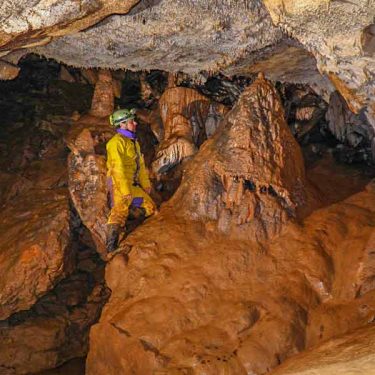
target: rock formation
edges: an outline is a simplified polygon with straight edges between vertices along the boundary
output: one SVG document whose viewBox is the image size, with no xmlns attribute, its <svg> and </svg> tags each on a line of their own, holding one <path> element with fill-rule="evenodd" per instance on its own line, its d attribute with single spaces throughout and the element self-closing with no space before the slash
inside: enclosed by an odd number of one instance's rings
<svg viewBox="0 0 375 375">
<path fill-rule="evenodd" d="M 375 366 L 373 353 L 374 347 L 374 326 L 372 325 L 346 336 L 338 338 L 305 353 L 299 355 L 279 367 L 276 371 L 272 372 L 272 375 L 313 375 L 317 374 L 322 375 L 330 375 L 336 373 L 344 375 L 359 374 L 372 374 Z"/>
<path fill-rule="evenodd" d="M 44 45 L 50 42 L 53 38 L 72 33 L 88 28 L 107 16 L 114 13 L 126 13 L 139 1 L 135 0 L 122 1 L 111 0 L 104 3 L 96 2 L 88 4 L 75 4 L 68 1 L 54 0 L 50 3 L 47 9 L 43 3 L 31 3 L 17 0 L 11 1 L 2 2 L 0 10 L 1 17 L 0 42 L 0 48 L 4 53 L 17 49 L 31 47 L 39 45 Z"/>
<path fill-rule="evenodd" d="M 372 132 L 365 116 L 356 115 L 350 111 L 346 103 L 337 91 L 331 95 L 328 110 L 326 116 L 330 130 L 335 137 L 342 142 L 347 142 L 351 147 L 356 147 L 372 138 Z"/>
<path fill-rule="evenodd" d="M 87 375 L 129 372 L 145 375 L 154 373 L 167 374 L 263 374 L 306 346 L 306 332 L 312 332 L 309 326 L 309 312 L 344 296 L 337 291 L 345 292 L 345 304 L 352 305 L 360 289 L 370 299 L 371 289 L 372 261 L 367 255 L 373 232 L 375 197 L 372 185 L 362 192 L 340 203 L 316 211 L 305 219 L 302 227 L 287 217 L 307 201 L 308 189 L 300 153 L 286 126 L 278 97 L 271 85 L 261 77 L 242 96 L 239 102 L 227 116 L 221 132 L 203 146 L 189 165 L 181 187 L 157 217 L 146 222 L 121 244 L 127 252 L 131 249 L 128 261 L 120 252 L 106 268 L 106 279 L 112 294 L 99 323 L 93 327 L 87 366 Z M 253 201 L 259 205 L 248 223 L 239 221 L 242 207 Z M 222 227 L 217 213 L 226 211 L 229 225 Z M 352 324 L 359 326 L 367 323 L 353 313 Z M 261 226 L 272 241 L 259 238 Z M 356 256 L 348 250 L 356 237 Z M 366 317 L 374 311 L 372 305 L 367 304 Z M 345 327 L 335 326 L 337 334 L 345 332 Z M 262 186 L 274 188 L 262 192 Z M 220 176 L 228 181 L 226 186 Z M 251 147 L 252 141 L 259 147 Z M 206 191 L 212 193 L 201 196 Z M 230 158 L 229 149 L 234 156 Z"/>
<path fill-rule="evenodd" d="M 100 70 L 98 74 L 98 81 L 96 82 L 94 94 L 90 114 L 97 117 L 107 117 L 113 113 L 114 109 L 114 93 L 112 76 L 110 71 Z"/>
<path fill-rule="evenodd" d="M 84 225 L 90 230 L 98 252 L 104 257 L 105 253 L 106 234 L 106 223 L 109 211 L 107 196 L 107 188 L 106 163 L 104 154 L 105 148 L 100 149 L 98 146 L 102 145 L 112 137 L 114 133 L 108 123 L 108 118 L 100 122 L 96 119 L 83 117 L 77 122 L 72 130 L 67 137 L 67 143 L 71 151 L 68 160 L 69 182 L 69 190 L 74 205 L 77 210 Z"/>
<path fill-rule="evenodd" d="M 47 199 L 45 191 L 31 191 L 29 195 L 24 196 L 7 205 L 7 209 L 2 211 L 0 220 L 1 226 L 0 240 L 2 276 L 0 281 L 1 285 L 1 296 L 0 320 L 4 320 L 17 311 L 28 309 L 44 294 L 52 288 L 72 271 L 72 252 L 70 219 L 70 210 L 66 190 L 59 193 L 49 193 Z"/>
<path fill-rule="evenodd" d="M 3 111 L 1 130 L 0 155 L 1 175 L 0 203 L 2 210 L 0 216 L 0 338 L 0 373 L 4 375 L 27 374 L 58 366 L 69 359 L 86 355 L 88 348 L 88 335 L 90 326 L 97 320 L 108 294 L 103 278 L 104 263 L 99 259 L 89 232 L 82 225 L 69 198 L 66 142 L 72 122 L 69 116 L 55 113 L 65 111 L 69 114 L 85 105 L 85 87 L 70 83 L 77 91 L 80 86 L 79 100 L 62 100 L 70 90 L 64 90 L 61 81 L 48 82 L 48 86 L 44 86 L 46 77 L 52 70 L 57 77 L 59 71 L 45 63 L 37 69 L 38 80 L 30 73 L 17 78 L 15 82 L 9 82 L 11 89 L 6 85 L 0 88 L 0 101 Z"/>
<path fill-rule="evenodd" d="M 227 111 L 225 106 L 218 104 L 212 104 L 209 99 L 192 89 L 180 87 L 167 89 L 160 99 L 159 104 L 160 115 L 163 123 L 164 131 L 163 138 L 158 147 L 155 161 L 153 163 L 152 167 L 155 173 L 159 174 L 165 172 L 183 160 L 195 154 L 198 148 L 207 137 L 205 127 L 211 109 L 211 119 L 214 123 L 210 125 L 210 131 L 215 133 L 218 124 Z"/>
<path fill-rule="evenodd" d="M 0 148 L 0 320 L 0 373 L 6 375 L 34 373 L 87 353 L 89 327 L 97 320 L 108 294 L 102 277 L 105 251 L 107 205 L 104 144 L 113 134 L 106 121 L 115 104 L 142 106 L 140 132 L 153 130 L 144 144 L 147 164 L 152 165 L 160 200 L 172 198 L 161 206 L 160 215 L 149 219 L 121 242 L 120 251 L 107 265 L 105 278 L 112 293 L 98 324 L 91 329 L 87 375 L 131 373 L 169 375 L 266 374 L 282 364 L 275 374 L 373 372 L 373 368 L 374 264 L 375 182 L 366 184 L 374 172 L 365 168 L 375 160 L 374 45 L 375 1 L 287 0 L 170 0 L 48 1 L 4 0 L 0 5 L 0 80 L 10 80 L 0 88 L 1 127 Z M 43 74 L 26 61 L 21 58 L 31 52 L 56 60 L 50 66 L 56 84 L 47 85 Z M 138 81 L 141 90 L 125 100 L 121 82 L 132 74 Z M 361 163 L 359 168 L 339 175 L 341 166 L 334 164 L 333 157 L 342 162 Z M 206 97 L 208 84 L 215 76 L 223 90 Z M 167 90 L 150 84 L 152 73 L 164 77 Z M 283 98 L 286 112 L 273 85 L 264 76 L 275 81 Z M 92 85 L 96 86 L 90 114 L 85 115 L 92 92 Z M 242 90 L 260 72 L 264 72 L 251 87 Z M 295 84 L 289 96 L 284 82 Z M 316 93 L 327 103 L 313 101 Z M 307 348 L 306 354 L 286 360 Z M 327 149 L 331 157 L 319 160 Z M 304 147 L 306 164 L 297 141 Z M 84 81 L 87 91 L 76 88 Z M 166 72 L 146 73 L 157 68 Z M 61 69 L 59 62 L 71 65 Z M 234 106 L 228 114 L 225 105 Z M 299 84 L 308 84 L 313 91 Z M 24 91 L 14 94 L 22 86 Z"/>
<path fill-rule="evenodd" d="M 303 227 L 288 224 L 283 235 L 271 242 L 263 244 L 232 239 L 217 232 L 208 223 L 194 222 L 175 216 L 171 207 L 133 233 L 125 243 L 132 248 L 128 264 L 120 253 L 107 267 L 105 279 L 113 292 L 99 323 L 92 328 L 87 370 L 88 375 L 105 373 L 112 374 L 132 371 L 137 374 L 184 374 L 237 374 L 248 373 L 263 374 L 305 347 L 305 332 L 309 310 L 332 298 L 337 287 L 355 283 L 355 275 L 363 266 L 360 258 L 353 262 L 348 248 L 355 237 L 358 253 L 364 254 L 373 229 L 375 195 L 370 186 L 367 190 L 343 202 L 318 211 L 306 219 Z M 343 273 L 345 267 L 340 269 L 343 260 L 353 271 L 353 277 Z M 352 293 L 347 302 L 356 298 Z M 336 335 L 341 332 L 336 325 Z M 334 255 L 340 251 L 340 257 Z"/>
<path fill-rule="evenodd" d="M 179 212 L 191 218 L 202 218 L 217 221 L 220 229 L 237 236 L 261 240 L 270 234 L 278 233 L 282 224 L 288 217 L 297 216 L 297 210 L 307 204 L 307 186 L 302 155 L 284 119 L 284 112 L 278 95 L 272 85 L 260 77 L 255 83 L 245 90 L 238 103 L 227 116 L 218 135 L 204 145 L 200 153 L 195 157 L 191 167 L 184 177 L 183 184 L 170 203 L 175 206 Z"/>
</svg>

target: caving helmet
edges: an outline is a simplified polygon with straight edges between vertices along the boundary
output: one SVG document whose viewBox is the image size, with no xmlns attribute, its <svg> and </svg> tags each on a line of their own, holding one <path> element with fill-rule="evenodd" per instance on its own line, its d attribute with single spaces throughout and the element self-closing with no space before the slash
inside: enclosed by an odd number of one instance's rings
<svg viewBox="0 0 375 375">
<path fill-rule="evenodd" d="M 110 121 L 110 123 L 113 127 L 117 127 L 120 126 L 120 123 L 125 122 L 129 120 L 135 119 L 136 110 L 134 108 L 130 109 L 121 109 L 117 110 L 109 117 Z"/>
</svg>

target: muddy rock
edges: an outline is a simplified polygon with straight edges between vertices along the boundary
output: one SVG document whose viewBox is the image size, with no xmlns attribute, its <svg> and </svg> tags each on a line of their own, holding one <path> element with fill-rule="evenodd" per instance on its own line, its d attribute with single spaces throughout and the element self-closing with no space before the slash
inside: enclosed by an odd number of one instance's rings
<svg viewBox="0 0 375 375">
<path fill-rule="evenodd" d="M 89 117 L 83 117 L 73 126 L 71 131 L 68 133 L 66 141 L 71 152 L 68 158 L 68 180 L 70 196 L 79 215 L 83 223 L 90 231 L 99 253 L 105 256 L 106 230 L 106 222 L 109 212 L 109 208 L 107 200 L 107 187 L 105 149 L 105 143 L 112 137 L 114 133 L 108 123 L 107 118 L 104 122 L 95 117 L 87 116 Z"/>
<path fill-rule="evenodd" d="M 100 117 L 104 117 L 108 116 L 112 114 L 114 109 L 114 91 L 112 75 L 109 70 L 99 70 L 98 75 L 98 80 L 95 85 L 95 89 L 90 113 L 93 116 Z"/>
<path fill-rule="evenodd" d="M 44 296 L 28 311 L 13 315 L 11 319 L 0 322 L 0 334 L 3 339 L 0 343 L 0 370 L 3 375 L 27 374 L 55 367 L 72 358 L 83 357 L 88 353 L 88 335 L 90 326 L 98 319 L 102 306 L 108 297 L 108 291 L 102 283 L 102 279 L 96 282 L 88 273 L 77 272 L 62 281 L 50 292 Z M 91 259 L 95 265 L 96 271 L 102 272 L 103 265 L 95 259 L 95 251 L 91 250 Z"/>
<path fill-rule="evenodd" d="M 313 375 L 317 374 L 322 375 L 329 375 L 337 373 L 344 375 L 361 374 L 373 374 L 375 365 L 373 352 L 375 343 L 375 326 L 372 324 L 367 327 L 342 337 L 331 340 L 319 346 L 297 356 L 289 360 L 283 364 L 277 369 L 270 374 L 275 375 Z"/>
<path fill-rule="evenodd" d="M 225 119 L 220 132 L 203 146 L 195 158 L 178 191 L 170 204 L 176 206 L 177 211 L 192 218 L 204 218 L 215 221 L 220 230 L 253 239 L 260 239 L 279 232 L 283 223 L 290 217 L 295 217 L 302 206 L 306 206 L 308 200 L 307 185 L 302 154 L 284 119 L 284 112 L 278 94 L 269 82 L 261 77 L 245 90 L 239 101 Z"/>
<path fill-rule="evenodd" d="M 99 323 L 92 328 L 86 370 L 88 375 L 113 374 L 132 372 L 139 375 L 168 374 L 216 375 L 221 374 L 265 374 L 312 343 L 322 321 L 326 325 L 327 338 L 347 332 L 348 326 L 359 327 L 368 323 L 373 311 L 371 301 L 373 268 L 370 252 L 374 232 L 375 200 L 373 184 L 343 201 L 311 212 L 300 212 L 301 206 L 320 203 L 311 199 L 300 150 L 287 126 L 278 96 L 270 83 L 260 78 L 244 92 L 239 102 L 227 116 L 219 132 L 203 146 L 188 165 L 181 185 L 172 199 L 163 206 L 159 215 L 148 220 L 121 243 L 119 252 L 106 267 L 106 281 L 112 293 Z M 243 207 L 254 214 L 249 221 L 240 221 Z M 289 218 L 301 215 L 302 225 Z M 329 303 L 346 305 L 340 308 L 328 308 Z M 344 313 L 348 323 L 339 322 Z M 263 186 L 272 186 L 273 190 L 262 190 Z M 350 250 L 354 242 L 356 251 Z M 354 301 L 360 294 L 362 300 Z"/>
<path fill-rule="evenodd" d="M 219 104 L 212 106 L 210 100 L 193 89 L 181 87 L 174 87 L 166 90 L 160 99 L 159 104 L 160 115 L 164 126 L 164 136 L 158 147 L 156 158 L 151 167 L 155 173 L 162 173 L 181 162 L 182 160 L 195 154 L 198 148 L 203 142 L 207 138 L 205 126 L 211 109 L 211 123 L 209 126 L 209 136 L 216 131 L 218 124 L 227 111 L 226 106 Z M 212 116 L 212 112 L 215 112 L 215 117 Z"/>
<path fill-rule="evenodd" d="M 19 174 L 13 173 L 8 173 L 0 172 L 0 205 L 6 204 L 8 202 L 14 199 L 17 195 L 21 194 L 31 188 L 32 188 L 33 184 L 31 181 L 24 177 Z"/>
<path fill-rule="evenodd" d="M 14 200 L 2 211 L 0 219 L 0 228 L 1 267 L 2 271 L 0 300 L 1 302 L 0 319 L 5 319 L 15 312 L 30 308 L 38 299 L 72 271 L 73 263 L 72 257 L 70 211 L 67 193 L 64 189 L 60 192 L 52 191 L 35 190 Z"/>
<path fill-rule="evenodd" d="M 352 270 L 353 278 L 363 267 L 360 258 L 353 256 L 347 247 L 355 240 L 358 253 L 363 258 L 373 230 L 375 196 L 373 191 L 366 190 L 342 202 L 316 211 L 306 219 L 302 228 L 290 222 L 284 227 L 283 235 L 263 245 L 249 241 L 231 239 L 211 229 L 210 225 L 196 221 L 187 221 L 175 215 L 172 209 L 164 208 L 158 217 L 147 222 L 128 237 L 122 246 L 131 249 L 128 261 L 120 254 L 113 259 L 106 269 L 106 281 L 113 292 L 99 323 L 91 330 L 90 349 L 87 365 L 87 374 L 94 375 L 104 373 L 113 374 L 130 371 L 144 375 L 156 373 L 167 374 L 235 374 L 247 373 L 264 374 L 304 348 L 309 312 L 336 297 L 336 290 L 347 290 L 354 278 L 345 279 L 345 270 Z M 350 316 L 357 325 L 366 324 L 366 318 L 371 316 L 371 307 L 368 303 L 368 315 L 361 315 L 364 303 L 358 303 L 358 313 Z M 334 324 L 335 335 L 344 332 L 345 325 Z M 355 299 L 355 290 L 347 295 L 345 304 Z"/>
</svg>

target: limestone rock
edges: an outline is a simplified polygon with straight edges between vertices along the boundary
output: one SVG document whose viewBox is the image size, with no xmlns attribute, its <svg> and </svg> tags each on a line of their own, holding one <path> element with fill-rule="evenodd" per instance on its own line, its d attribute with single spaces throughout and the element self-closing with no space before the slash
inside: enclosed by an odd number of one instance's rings
<svg viewBox="0 0 375 375">
<path fill-rule="evenodd" d="M 330 321 L 336 334 L 344 333 L 349 325 L 358 327 L 366 323 L 373 312 L 370 294 L 355 302 L 358 292 L 372 293 L 374 269 L 369 251 L 372 247 L 375 212 L 375 191 L 371 186 L 342 202 L 315 211 L 299 225 L 287 219 L 288 207 L 278 203 L 276 194 L 263 194 L 260 188 L 269 183 L 276 193 L 281 187 L 291 203 L 290 210 L 298 211 L 298 205 L 308 201 L 308 190 L 300 151 L 287 126 L 278 96 L 270 83 L 260 78 L 244 92 L 239 102 L 228 115 L 221 131 L 205 144 L 186 168 L 185 179 L 173 198 L 162 209 L 158 216 L 147 221 L 121 243 L 120 252 L 106 267 L 106 283 L 113 292 L 99 322 L 91 331 L 87 375 L 114 374 L 126 372 L 143 375 L 168 374 L 214 375 L 219 374 L 264 374 L 306 347 L 306 333 L 313 334 L 308 317 L 316 311 L 316 322 L 328 320 L 318 307 L 341 302 L 345 307 L 334 311 L 350 311 L 350 319 L 347 324 L 340 323 L 340 314 L 335 314 Z M 257 199 L 261 208 L 250 222 L 237 223 L 241 208 L 253 200 Z M 216 192 L 222 205 L 221 210 L 228 213 L 228 227 L 218 227 Z M 221 180 L 219 172 L 228 174 L 226 186 Z M 255 187 L 242 181 L 251 177 Z M 299 176 L 302 185 L 294 183 Z M 238 180 L 228 180 L 232 176 L 238 176 Z M 355 251 L 350 249 L 355 241 Z"/>
<path fill-rule="evenodd" d="M 329 129 L 336 138 L 341 142 L 346 143 L 353 147 L 357 146 L 370 138 L 371 129 L 365 118 L 355 114 L 350 111 L 346 103 L 338 92 L 334 92 L 331 96 L 327 113 L 326 112 L 326 117 Z"/>
<path fill-rule="evenodd" d="M 15 78 L 18 76 L 20 69 L 20 68 L 16 66 L 5 61 L 0 60 L 0 80 L 10 80 Z"/>
<path fill-rule="evenodd" d="M 69 147 L 72 151 L 68 158 L 69 191 L 75 207 L 84 225 L 88 228 L 92 235 L 98 251 L 104 258 L 105 252 L 106 234 L 106 223 L 109 212 L 109 208 L 107 198 L 107 181 L 106 160 L 103 154 L 105 151 L 105 143 L 113 135 L 113 131 L 107 123 L 98 123 L 98 119 L 93 119 L 91 125 L 84 122 L 84 117 L 81 123 L 77 123 L 67 137 L 67 142 Z"/>
<path fill-rule="evenodd" d="M 200 0 L 193 3 L 182 0 L 143 1 L 133 8 L 127 16 L 114 16 L 93 28 L 72 36 L 60 38 L 39 50 L 41 54 L 51 56 L 70 65 L 118 69 L 147 70 L 158 69 L 170 72 L 182 71 L 191 74 L 201 71 L 216 71 L 235 62 L 244 55 L 277 43 L 282 37 L 280 30 L 273 26 L 271 20 L 263 4 L 250 1 L 241 2 L 206 0 Z"/>
<path fill-rule="evenodd" d="M 282 235 L 262 244 L 251 241 L 231 238 L 216 231 L 210 222 L 190 221 L 176 215 L 174 206 L 165 206 L 157 217 L 148 221 L 129 236 L 122 246 L 130 252 L 128 261 L 120 252 L 106 268 L 106 280 L 112 294 L 99 323 L 92 329 L 86 370 L 88 375 L 111 374 L 130 372 L 141 375 L 189 373 L 195 375 L 237 374 L 248 373 L 260 375 L 268 372 L 289 357 L 305 348 L 305 338 L 309 312 L 334 298 L 342 298 L 337 292 L 346 293 L 346 302 L 358 304 L 358 315 L 351 314 L 351 324 L 366 324 L 366 318 L 371 316 L 373 302 L 363 315 L 363 306 L 367 301 L 355 303 L 355 288 L 351 284 L 363 267 L 361 263 L 374 230 L 375 206 L 375 192 L 367 189 L 342 202 L 316 211 L 304 221 L 303 226 L 297 226 L 289 222 L 285 227 Z M 338 321 L 333 326 L 337 335 L 345 326 Z M 356 254 L 350 252 L 354 240 L 356 244 Z"/>
<path fill-rule="evenodd" d="M 210 107 L 212 108 L 210 100 L 193 89 L 179 87 L 167 89 L 160 99 L 159 104 L 160 115 L 164 126 L 164 137 L 157 150 L 156 159 L 152 165 L 154 173 L 162 173 L 179 163 L 184 159 L 195 154 L 198 148 L 206 138 L 205 124 L 209 114 Z M 220 104 L 215 104 L 215 111 L 217 120 L 225 115 L 227 111 L 226 107 Z"/>
<path fill-rule="evenodd" d="M 56 192 L 39 190 L 35 190 L 14 200 L 2 211 L 0 221 L 0 262 L 1 266 L 0 295 L 1 306 L 0 311 L 0 319 L 5 319 L 15 312 L 29 308 L 44 294 L 52 288 L 59 281 L 72 271 L 72 253 L 70 233 L 71 229 L 69 204 L 66 191 Z"/>
<path fill-rule="evenodd" d="M 21 194 L 29 189 L 33 186 L 32 182 L 18 174 L 10 173 L 6 173 L 0 172 L 0 204 L 1 206 L 14 199 L 17 195 Z"/>
<path fill-rule="evenodd" d="M 160 116 L 159 108 L 157 106 L 155 109 L 149 110 L 143 109 L 137 110 L 137 120 L 140 120 L 149 126 L 152 132 L 156 139 L 160 142 L 164 139 L 164 129 L 161 117 Z"/>
<path fill-rule="evenodd" d="M 375 344 L 375 328 L 373 324 L 372 325 L 342 337 L 331 340 L 319 346 L 297 356 L 289 360 L 270 374 L 275 375 L 329 375 L 337 373 L 341 375 L 366 374 L 370 375 L 374 373 L 375 361 L 373 353 Z"/>
<path fill-rule="evenodd" d="M 94 269 L 91 270 L 91 274 L 78 271 L 58 284 L 54 289 L 44 296 L 28 311 L 13 315 L 11 319 L 0 322 L 0 335 L 2 339 L 0 343 L 0 368 L 1 374 L 6 375 L 28 374 L 47 369 L 53 368 L 72 358 L 82 357 L 87 354 L 88 335 L 90 326 L 97 320 L 103 304 L 108 296 L 108 291 L 102 283 L 102 277 L 97 280 L 92 280 L 96 272 L 102 273 L 103 264 L 96 262 L 94 257 Z"/>
<path fill-rule="evenodd" d="M 235 229 L 236 236 L 260 239 L 279 232 L 282 224 L 290 216 L 296 216 L 298 211 L 308 200 L 307 196 L 304 166 L 302 154 L 285 121 L 283 109 L 279 97 L 272 85 L 260 77 L 254 84 L 244 91 L 239 101 L 225 119 L 220 133 L 205 144 L 192 162 L 192 166 L 184 177 L 180 188 L 173 198 L 171 202 L 181 214 L 193 218 L 204 218 L 217 221 L 219 229 L 229 233 Z"/>
<path fill-rule="evenodd" d="M 31 4 L 22 0 L 7 1 L 2 3 L 0 9 L 1 18 L 0 37 L 0 46 L 2 51 L 10 51 L 14 49 L 24 48 L 39 45 L 43 45 L 51 41 L 55 37 L 77 32 L 93 25 L 110 14 L 117 13 L 126 13 L 139 1 L 133 0 L 124 1 L 112 0 L 102 3 L 97 1 L 83 4 L 75 4 L 69 1 L 54 0 L 49 3 L 48 10 L 43 3 Z"/>
<path fill-rule="evenodd" d="M 110 71 L 106 70 L 99 70 L 98 77 L 98 81 L 96 82 L 94 94 L 92 101 L 92 105 L 90 113 L 93 116 L 100 117 L 104 117 L 108 116 L 112 114 L 114 109 L 114 93 L 112 76 Z"/>
</svg>

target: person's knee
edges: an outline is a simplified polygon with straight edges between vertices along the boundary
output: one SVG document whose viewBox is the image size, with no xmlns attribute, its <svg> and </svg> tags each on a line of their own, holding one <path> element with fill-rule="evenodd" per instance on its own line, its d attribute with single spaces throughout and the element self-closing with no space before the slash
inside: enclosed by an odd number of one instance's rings
<svg viewBox="0 0 375 375">
<path fill-rule="evenodd" d="M 156 210 L 156 206 L 153 201 L 148 201 L 148 200 L 144 202 L 143 207 L 145 210 L 145 216 L 148 217 L 154 214 Z"/>
<path fill-rule="evenodd" d="M 128 216 L 128 207 L 124 206 L 121 207 L 115 206 L 111 211 L 108 219 L 107 224 L 117 224 L 121 226 L 122 227 L 124 226 Z"/>
</svg>

